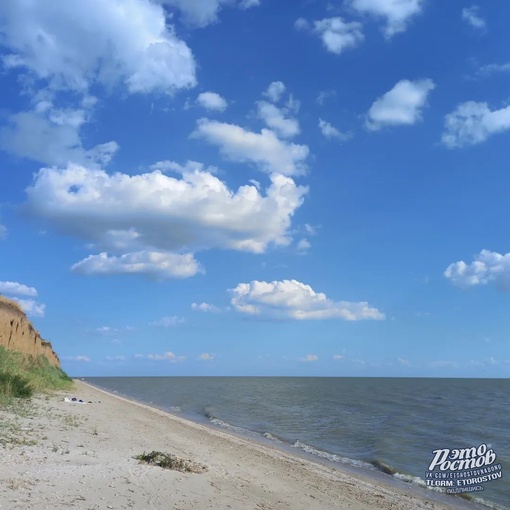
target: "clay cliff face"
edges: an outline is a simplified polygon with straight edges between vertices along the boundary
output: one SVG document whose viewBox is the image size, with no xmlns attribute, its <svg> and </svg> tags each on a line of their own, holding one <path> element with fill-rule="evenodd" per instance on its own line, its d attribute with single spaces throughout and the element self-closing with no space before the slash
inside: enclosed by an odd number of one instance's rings
<svg viewBox="0 0 510 510">
<path fill-rule="evenodd" d="M 16 303 L 0 296 L 0 345 L 7 349 L 36 357 L 42 355 L 46 357 L 52 365 L 60 367 L 60 362 L 58 356 L 53 350 L 50 342 L 43 340 L 38 331 L 34 329 L 32 323 L 28 320 L 26 315 Z"/>
</svg>

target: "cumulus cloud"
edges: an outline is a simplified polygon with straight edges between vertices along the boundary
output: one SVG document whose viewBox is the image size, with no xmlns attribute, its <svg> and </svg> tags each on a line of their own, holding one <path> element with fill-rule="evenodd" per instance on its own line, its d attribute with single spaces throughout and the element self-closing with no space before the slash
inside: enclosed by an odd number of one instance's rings
<svg viewBox="0 0 510 510">
<path fill-rule="evenodd" d="M 319 360 L 318 356 L 313 354 L 309 354 L 299 359 L 302 361 L 305 362 L 314 362 Z"/>
<path fill-rule="evenodd" d="M 219 12 L 223 6 L 230 6 L 234 5 L 242 9 L 246 9 L 260 5 L 260 0 L 191 0 L 159 0 L 160 2 L 169 6 L 177 8 L 180 12 L 184 22 L 195 27 L 204 27 L 218 21 L 218 16 Z"/>
<path fill-rule="evenodd" d="M 339 55 L 347 49 L 353 48 L 359 45 L 364 40 L 364 36 L 362 32 L 362 25 L 358 22 L 346 22 L 340 17 L 333 17 L 315 21 L 312 24 L 303 18 L 298 19 L 295 24 L 296 28 L 302 30 L 308 30 L 320 37 L 326 49 L 331 52 Z"/>
<path fill-rule="evenodd" d="M 71 266 L 71 270 L 78 273 L 88 275 L 125 274 L 140 274 L 158 279 L 173 278 L 187 278 L 195 275 L 203 270 L 193 256 L 193 254 L 181 254 L 169 252 L 165 252 L 147 251 L 142 251 L 123 254 L 120 256 L 110 256 L 105 252 L 95 255 L 91 255 Z"/>
<path fill-rule="evenodd" d="M 324 293 L 316 293 L 310 286 L 295 280 L 288 280 L 267 282 L 254 280 L 250 283 L 240 283 L 235 288 L 230 290 L 232 296 L 231 302 L 236 311 L 254 316 L 263 316 L 268 318 L 305 320 L 338 318 L 346 320 L 384 319 L 384 315 L 378 310 L 370 306 L 365 302 L 331 301 Z"/>
<path fill-rule="evenodd" d="M 6 294 L 11 295 L 20 296 L 37 297 L 37 290 L 33 287 L 29 287 L 23 284 L 17 282 L 5 281 L 0 281 L 0 294 Z"/>
<path fill-rule="evenodd" d="M 263 94 L 265 96 L 271 101 L 275 103 L 279 102 L 286 90 L 284 83 L 280 81 L 276 81 L 271 83 Z"/>
<path fill-rule="evenodd" d="M 254 163 L 263 171 L 270 173 L 274 172 L 289 176 L 305 174 L 307 167 L 305 161 L 309 153 L 308 146 L 286 142 L 279 139 L 274 132 L 268 129 L 262 129 L 260 133 L 248 131 L 237 125 L 219 122 L 206 119 L 200 119 L 197 124 L 197 128 L 192 136 L 203 138 L 209 143 L 219 146 L 221 153 L 228 159 L 233 161 Z"/>
<path fill-rule="evenodd" d="M 3 62 L 5 67 L 27 70 L 38 79 L 46 80 L 52 89 L 69 89 L 83 92 L 96 82 L 108 88 L 121 83 L 130 93 L 164 92 L 169 93 L 195 85 L 195 62 L 191 51 L 184 41 L 178 39 L 171 26 L 167 24 L 164 10 L 161 6 L 146 0 L 88 0 L 85 4 L 58 0 L 47 0 L 43 2 L 4 0 L 0 5 L 2 43 L 5 48 Z"/>
<path fill-rule="evenodd" d="M 481 143 L 485 141 L 494 134 L 510 130 L 510 106 L 497 110 L 490 110 L 486 102 L 479 102 L 469 101 L 459 105 L 454 111 L 445 117 L 445 126 L 441 142 L 449 148 L 457 148 Z"/>
<path fill-rule="evenodd" d="M 38 302 L 30 298 L 37 297 L 38 293 L 35 288 L 17 282 L 5 281 L 0 281 L 0 294 L 3 294 L 19 304 L 27 315 L 34 317 L 44 317 L 46 305 Z"/>
<path fill-rule="evenodd" d="M 43 168 L 36 174 L 33 185 L 27 189 L 28 209 L 63 233 L 81 238 L 102 253 L 92 255 L 72 266 L 73 270 L 84 274 L 139 273 L 158 278 L 191 276 L 202 270 L 193 256 L 193 252 L 215 248 L 262 253 L 270 246 L 288 246 L 292 240 L 289 231 L 292 215 L 302 203 L 307 188 L 298 185 L 290 178 L 276 173 L 270 176 L 271 183 L 263 193 L 254 185 L 243 185 L 236 191 L 231 190 L 217 177 L 204 170 L 185 170 L 180 177 L 167 176 L 157 170 L 133 176 L 121 173 L 109 174 L 102 170 L 70 165 L 65 168 Z"/>
<path fill-rule="evenodd" d="M 492 283 L 499 289 L 505 291 L 510 291 L 510 253 L 502 254 L 483 249 L 474 259 L 472 263 L 468 264 L 463 261 L 460 261 L 450 264 L 444 273 L 444 276 L 451 281 L 454 285 L 465 288 L 474 286 L 485 285 Z"/>
<path fill-rule="evenodd" d="M 470 7 L 463 8 L 461 14 L 462 20 L 469 24 L 472 27 L 479 30 L 482 30 L 486 28 L 486 23 L 484 19 L 479 15 L 479 6 L 474 5 Z"/>
<path fill-rule="evenodd" d="M 10 115 L 7 119 L 7 124 L 0 129 L 0 148 L 18 157 L 31 159 L 47 165 L 65 165 L 70 162 L 93 165 L 104 165 L 108 163 L 118 149 L 118 145 L 113 141 L 98 145 L 90 149 L 85 149 L 82 144 L 80 130 L 88 118 L 88 112 L 83 109 L 58 109 L 47 103 L 42 108 L 39 101 L 33 110 L 25 111 Z"/>
<path fill-rule="evenodd" d="M 200 303 L 192 303 L 191 308 L 193 311 L 208 312 L 212 312 L 216 313 L 221 311 L 220 308 L 219 308 L 214 305 L 207 303 L 204 302 Z"/>
<path fill-rule="evenodd" d="M 183 317 L 173 316 L 166 316 L 154 322 L 150 323 L 150 325 L 152 325 L 166 328 L 173 327 L 177 325 L 185 323 L 185 319 Z"/>
<path fill-rule="evenodd" d="M 383 32 L 386 38 L 390 38 L 394 35 L 406 30 L 412 18 L 421 13 L 424 4 L 424 0 L 351 0 L 351 6 L 360 13 L 384 18 L 387 22 Z"/>
<path fill-rule="evenodd" d="M 344 133 L 339 130 L 330 123 L 319 118 L 319 128 L 324 137 L 331 140 L 334 139 L 341 141 L 349 140 L 353 136 L 349 133 Z"/>
<path fill-rule="evenodd" d="M 216 93 L 212 92 L 205 92 L 199 94 L 197 98 L 197 103 L 201 106 L 209 110 L 217 111 L 222 112 L 227 108 L 227 101 L 223 97 Z"/>
<path fill-rule="evenodd" d="M 212 361 L 214 358 L 215 360 L 215 355 L 210 353 L 203 353 L 198 356 L 199 361 L 200 360 L 205 361 Z"/>
<path fill-rule="evenodd" d="M 28 316 L 37 317 L 44 317 L 45 313 L 46 305 L 38 302 L 32 299 L 25 299 L 16 297 L 12 297 L 13 300 L 17 302 Z"/>
<path fill-rule="evenodd" d="M 426 106 L 428 94 L 435 88 L 434 82 L 429 79 L 414 81 L 402 80 L 397 83 L 392 89 L 376 100 L 372 105 L 367 115 L 366 124 L 369 129 L 376 130 L 386 126 L 412 125 L 421 120 L 422 114 L 422 109 Z"/>
<path fill-rule="evenodd" d="M 275 131 L 280 137 L 289 138 L 296 136 L 300 131 L 299 123 L 297 119 L 285 116 L 290 113 L 288 108 L 280 108 L 273 104 L 266 101 L 260 101 L 257 103 L 258 113 L 258 117 L 264 121 L 268 127 Z"/>
</svg>

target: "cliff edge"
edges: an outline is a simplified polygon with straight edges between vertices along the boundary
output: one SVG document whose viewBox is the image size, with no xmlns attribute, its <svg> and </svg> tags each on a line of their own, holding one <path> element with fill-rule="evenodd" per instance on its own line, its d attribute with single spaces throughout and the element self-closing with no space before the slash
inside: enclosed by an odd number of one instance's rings
<svg viewBox="0 0 510 510">
<path fill-rule="evenodd" d="M 36 357 L 41 355 L 47 358 L 51 365 L 60 368 L 60 361 L 57 355 L 53 350 L 50 342 L 43 340 L 38 332 L 33 326 L 20 306 L 15 302 L 0 295 L 0 345 L 9 350 L 18 352 Z"/>
</svg>

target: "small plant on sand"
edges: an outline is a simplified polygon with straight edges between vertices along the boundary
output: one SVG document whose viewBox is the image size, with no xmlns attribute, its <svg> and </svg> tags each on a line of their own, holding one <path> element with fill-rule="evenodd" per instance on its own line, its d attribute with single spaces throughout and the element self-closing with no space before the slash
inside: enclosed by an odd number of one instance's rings
<svg viewBox="0 0 510 510">
<path fill-rule="evenodd" d="M 143 463 L 154 465 L 167 469 L 171 469 L 183 472 L 200 473 L 204 472 L 208 469 L 204 466 L 187 459 L 183 459 L 171 454 L 155 451 L 149 452 L 133 457 Z"/>
</svg>

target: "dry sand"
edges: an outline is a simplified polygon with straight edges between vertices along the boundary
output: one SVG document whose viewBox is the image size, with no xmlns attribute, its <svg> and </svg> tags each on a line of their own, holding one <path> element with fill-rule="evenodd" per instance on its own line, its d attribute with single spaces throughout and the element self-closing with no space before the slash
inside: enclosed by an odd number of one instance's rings
<svg viewBox="0 0 510 510">
<path fill-rule="evenodd" d="M 77 381 L 75 392 L 35 398 L 15 414 L 5 410 L 0 410 L 0 450 L 2 454 L 0 465 L 0 509 L 14 510 L 45 509 L 159 509 L 163 510 L 206 509 L 260 510 L 341 509 L 359 510 L 378 509 L 409 510 L 413 509 L 442 510 L 465 507 L 453 497 L 441 496 L 452 504 L 439 501 L 436 493 L 427 490 L 417 493 L 405 484 L 396 487 L 391 478 L 383 475 L 376 481 L 357 474 L 323 465 L 289 453 L 170 415 L 156 409 L 112 395 Z M 208 466 L 204 473 L 185 473 L 139 463 L 133 456 L 153 450 L 163 451 Z M 92 403 L 83 405 L 67 403 L 63 399 L 72 395 Z"/>
</svg>

